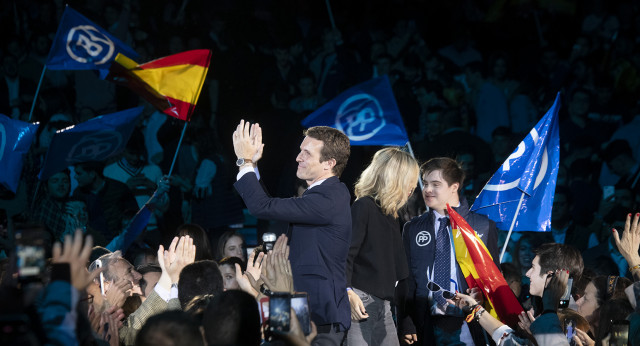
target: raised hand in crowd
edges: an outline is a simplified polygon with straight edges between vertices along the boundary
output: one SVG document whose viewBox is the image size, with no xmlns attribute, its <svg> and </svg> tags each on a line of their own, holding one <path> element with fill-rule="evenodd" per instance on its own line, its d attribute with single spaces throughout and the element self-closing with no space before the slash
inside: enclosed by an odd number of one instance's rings
<svg viewBox="0 0 640 346">
<path fill-rule="evenodd" d="M 286 292 L 293 293 L 294 289 L 291 265 L 288 258 L 289 254 L 289 248 L 287 244 L 288 238 L 283 234 L 277 239 L 273 249 L 266 256 L 261 277 L 266 287 L 273 292 Z"/>
<path fill-rule="evenodd" d="M 72 239 L 71 235 L 65 235 L 64 245 L 57 242 L 53 245 L 52 259 L 53 263 L 65 263 L 69 265 L 70 269 L 70 273 L 71 283 L 73 287 L 80 291 L 86 289 L 93 280 L 102 270 L 96 270 L 90 273 L 86 267 L 91 251 L 93 244 L 92 236 L 87 236 L 83 245 L 83 235 L 81 231 L 77 230 Z"/>
<path fill-rule="evenodd" d="M 264 252 L 259 252 L 256 259 L 256 251 L 254 251 L 248 256 L 247 268 L 244 274 L 239 264 L 235 264 L 236 272 L 235 270 L 236 279 L 241 289 L 255 297 L 257 297 L 259 293 L 260 281 L 260 276 L 262 268 L 263 260 L 265 256 Z"/>
<path fill-rule="evenodd" d="M 595 341 L 585 332 L 580 329 L 576 328 L 575 331 L 577 333 L 573 336 L 573 340 L 575 344 L 575 346 L 595 346 Z"/>
<path fill-rule="evenodd" d="M 282 332 L 275 330 L 272 331 L 288 343 L 286 345 L 299 346 L 306 346 L 310 345 L 313 340 L 317 335 L 317 328 L 314 322 L 311 320 L 311 331 L 309 335 L 305 336 L 301 327 L 298 319 L 294 309 L 292 308 L 290 312 L 290 328 L 288 332 Z"/>
<path fill-rule="evenodd" d="M 106 291 L 105 296 L 108 306 L 109 307 L 122 308 L 127 298 L 131 295 L 131 291 L 133 288 L 133 284 L 129 279 L 122 278 L 117 282 L 110 286 L 110 288 Z"/>
<path fill-rule="evenodd" d="M 169 291 L 172 284 L 177 284 L 179 281 L 179 275 L 182 269 L 187 265 L 195 261 L 196 247 L 193 243 L 193 239 L 188 236 L 183 236 L 179 238 L 175 236 L 167 251 L 161 244 L 159 247 L 157 254 L 159 265 L 162 269 L 162 273 L 158 283 L 163 288 Z"/>
<path fill-rule="evenodd" d="M 107 310 L 102 313 L 102 319 L 101 323 L 102 327 L 102 340 L 108 342 L 110 346 L 116 346 L 120 345 L 120 340 L 119 336 L 118 331 L 122 325 L 122 320 L 124 317 L 123 313 L 121 318 L 117 313 L 119 311 L 111 311 Z"/>
<path fill-rule="evenodd" d="M 616 229 L 612 229 L 613 237 L 616 245 L 618 249 L 627 262 L 634 279 L 634 281 L 640 281 L 640 256 L 638 252 L 640 245 L 640 213 L 636 213 L 632 220 L 631 214 L 627 215 L 624 232 L 620 237 Z"/>
<path fill-rule="evenodd" d="M 124 314 L 122 310 L 114 306 L 105 310 L 103 313 L 99 315 L 99 326 L 96 331 L 96 334 L 111 345 L 111 346 L 115 346 L 119 345 L 119 337 L 118 330 L 123 326 L 122 319 L 124 318 Z"/>
</svg>

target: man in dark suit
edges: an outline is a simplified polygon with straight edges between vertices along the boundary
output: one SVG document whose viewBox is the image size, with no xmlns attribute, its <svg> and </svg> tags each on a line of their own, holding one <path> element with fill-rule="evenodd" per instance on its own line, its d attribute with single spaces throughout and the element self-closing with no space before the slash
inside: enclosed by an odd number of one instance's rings
<svg viewBox="0 0 640 346">
<path fill-rule="evenodd" d="M 300 152 L 296 159 L 298 163 L 297 177 L 306 181 L 309 186 L 301 197 L 287 198 L 271 198 L 260 184 L 256 164 L 261 157 L 263 147 L 261 129 L 258 124 L 251 124 L 241 121 L 233 135 L 234 150 L 238 158 L 237 164 L 239 168 L 238 180 L 234 185 L 251 213 L 258 218 L 290 222 L 290 259 L 295 290 L 308 293 L 312 320 L 318 327 L 318 336 L 313 340 L 313 345 L 341 345 L 350 326 L 350 307 L 346 292 L 346 263 L 351 237 L 350 195 L 348 189 L 338 178 L 346 165 L 350 152 L 349 138 L 341 131 L 328 127 L 312 127 L 305 131 L 306 136 L 300 146 Z"/>
<path fill-rule="evenodd" d="M 437 291 L 437 286 L 446 291 L 453 292 L 457 291 L 469 293 L 467 284 L 455 257 L 449 220 L 446 205 L 448 204 L 461 215 L 478 234 L 498 266 L 497 229 L 495 223 L 483 215 L 470 212 L 466 200 L 459 197 L 459 192 L 465 176 L 461 166 L 454 159 L 439 157 L 428 161 L 420 167 L 424 184 L 423 197 L 429 209 L 426 213 L 411 220 L 404 226 L 403 239 L 410 271 L 409 278 L 398 283 L 399 307 L 399 332 L 407 344 L 417 343 L 421 345 L 461 345 L 468 344 L 482 335 L 476 336 L 476 331 L 466 326 L 462 312 L 449 305 L 441 291 Z M 483 297 L 477 288 L 470 293 Z"/>
</svg>

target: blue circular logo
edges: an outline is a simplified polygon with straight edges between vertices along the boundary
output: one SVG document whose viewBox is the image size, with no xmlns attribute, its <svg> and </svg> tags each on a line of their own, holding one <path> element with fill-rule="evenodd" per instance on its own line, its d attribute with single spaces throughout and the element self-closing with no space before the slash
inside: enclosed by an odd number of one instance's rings
<svg viewBox="0 0 640 346">
<path fill-rule="evenodd" d="M 351 96 L 341 104 L 336 114 L 335 127 L 343 132 L 353 141 L 361 141 L 366 140 L 372 137 L 386 125 L 386 121 L 383 116 L 383 111 L 377 99 L 369 94 L 362 93 Z"/>
<path fill-rule="evenodd" d="M 67 36 L 67 43 L 66 48 L 67 52 L 72 59 L 81 63 L 89 63 L 98 65 L 103 64 L 112 59 L 116 48 L 110 38 L 105 35 L 99 30 L 92 26 L 88 25 L 82 25 L 71 28 Z"/>
</svg>

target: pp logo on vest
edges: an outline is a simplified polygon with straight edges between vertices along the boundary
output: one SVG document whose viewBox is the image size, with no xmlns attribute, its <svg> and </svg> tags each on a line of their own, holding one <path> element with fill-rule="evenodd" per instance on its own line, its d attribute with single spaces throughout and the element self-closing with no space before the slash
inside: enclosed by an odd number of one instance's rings
<svg viewBox="0 0 640 346">
<path fill-rule="evenodd" d="M 105 131 L 85 136 L 78 141 L 71 149 L 66 159 L 70 162 L 76 162 L 99 161 L 103 160 L 116 153 L 121 146 L 123 141 L 122 135 L 118 132 L 114 131 Z"/>
<path fill-rule="evenodd" d="M 67 36 L 67 43 L 66 48 L 67 52 L 72 59 L 81 63 L 91 63 L 97 65 L 103 64 L 111 59 L 114 55 L 115 47 L 111 39 L 94 27 L 89 25 L 82 25 L 71 28 Z"/>
<path fill-rule="evenodd" d="M 336 114 L 335 127 L 343 132 L 353 141 L 361 141 L 366 140 L 372 137 L 386 125 L 386 121 L 383 115 L 383 111 L 377 99 L 369 94 L 361 93 L 352 96 L 345 100 L 340 106 Z"/>
<path fill-rule="evenodd" d="M 426 231 L 420 231 L 416 236 L 416 244 L 421 247 L 424 246 L 428 245 L 431 241 L 431 235 Z"/>
</svg>

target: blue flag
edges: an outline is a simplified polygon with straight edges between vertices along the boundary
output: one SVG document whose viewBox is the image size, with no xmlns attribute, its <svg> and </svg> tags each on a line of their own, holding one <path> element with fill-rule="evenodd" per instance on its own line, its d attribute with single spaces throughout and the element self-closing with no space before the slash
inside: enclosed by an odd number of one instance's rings
<svg viewBox="0 0 640 346">
<path fill-rule="evenodd" d="M 0 183 L 9 190 L 15 193 L 18 187 L 23 164 L 23 155 L 27 153 L 34 139 L 39 125 L 12 119 L 12 118 L 0 113 Z"/>
<path fill-rule="evenodd" d="M 560 94 L 558 93 L 555 102 L 545 115 L 505 161 L 485 186 L 476 199 L 470 210 L 486 215 L 492 220 L 496 222 L 499 229 L 508 230 L 517 212 L 517 218 L 512 231 L 533 231 L 546 232 L 551 230 L 551 215 L 559 163 L 559 136 L 558 113 L 560 106 Z M 522 197 L 522 202 L 518 212 L 518 205 Z"/>
<path fill-rule="evenodd" d="M 137 123 L 138 118 L 144 107 L 137 107 L 131 109 L 97 117 L 80 124 L 57 131 L 52 140 L 42 168 L 38 176 L 40 180 L 45 180 L 68 166 L 81 162 L 102 161 L 118 154 L 124 149 Z"/>
<path fill-rule="evenodd" d="M 384 75 L 359 84 L 345 91 L 312 113 L 301 122 L 304 127 L 319 126 L 329 126 L 343 131 L 349 138 L 352 145 L 388 145 L 405 146 L 408 141 L 408 136 L 400 113 L 395 100 L 388 78 Z"/>
<path fill-rule="evenodd" d="M 46 67 L 53 70 L 100 70 L 102 78 L 107 74 L 111 63 L 120 52 L 130 58 L 135 59 L 139 56 L 134 50 L 67 5 L 64 12 L 46 62 Z"/>
</svg>

